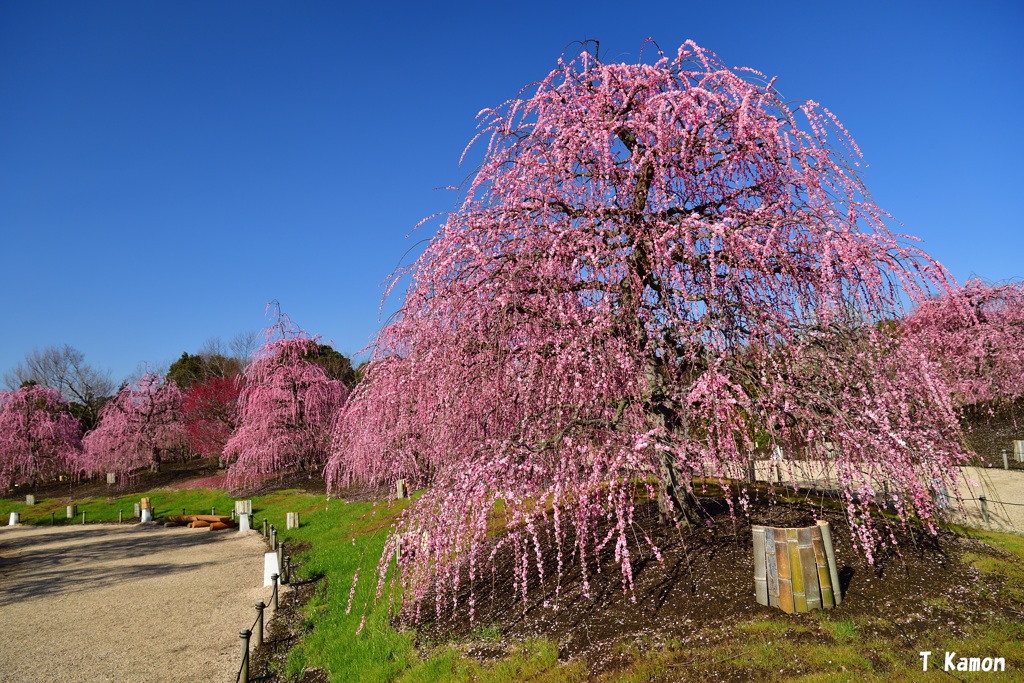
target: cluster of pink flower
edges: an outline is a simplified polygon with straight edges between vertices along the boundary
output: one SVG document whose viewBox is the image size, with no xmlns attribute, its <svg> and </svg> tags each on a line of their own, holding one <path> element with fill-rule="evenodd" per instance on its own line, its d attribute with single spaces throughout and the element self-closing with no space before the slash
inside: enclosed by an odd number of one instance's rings
<svg viewBox="0 0 1024 683">
<path fill-rule="evenodd" d="M 0 392 L 0 487 L 5 488 L 13 482 L 45 479 L 62 472 L 80 476 L 115 472 L 120 480 L 143 467 L 198 452 L 221 455 L 230 463 L 225 483 L 233 489 L 275 473 L 300 468 L 321 468 L 327 458 L 333 423 L 347 395 L 347 387 L 314 362 L 320 351 L 319 341 L 304 334 L 278 312 L 278 324 L 268 331 L 267 342 L 241 377 L 212 377 L 182 392 L 172 380 L 151 373 L 122 388 L 100 411 L 98 424 L 83 437 L 81 424 L 69 414 L 69 406 L 56 391 L 31 385 L 12 392 Z"/>
<path fill-rule="evenodd" d="M 378 567 L 378 591 L 391 581 L 404 587 L 406 615 L 416 618 L 429 595 L 438 609 L 455 602 L 465 581 L 475 583 L 500 552 L 513 553 L 519 594 L 544 577 L 546 548 L 556 555 L 559 576 L 571 560 L 587 575 L 607 548 L 621 566 L 623 590 L 630 591 L 636 550 L 659 552 L 649 538 L 639 539 L 630 532 L 638 493 L 657 497 L 663 514 L 676 524 L 699 515 L 692 502 L 694 472 L 729 481 L 766 445 L 771 457 L 827 459 L 865 553 L 883 538 L 869 515 L 882 481 L 899 493 L 894 505 L 902 519 L 935 520 L 934 483 L 949 483 L 964 458 L 947 380 L 885 321 L 901 318 L 904 299 L 917 303 L 955 289 L 943 267 L 887 229 L 888 216 L 872 203 L 853 168 L 860 151 L 833 115 L 810 102 L 791 110 L 773 89 L 722 65 L 715 55 L 689 42 L 673 56 L 659 54 L 653 63 L 605 64 L 586 53 L 560 66 L 521 97 L 480 115 L 486 157 L 459 208 L 448 216 L 418 262 L 395 277 L 412 276 L 400 315 L 382 331 L 368 371 L 339 416 L 327 476 L 332 489 L 356 480 L 391 484 L 401 478 L 427 490 L 398 523 Z M 496 514 L 507 531 L 495 542 L 488 538 Z"/>
</svg>

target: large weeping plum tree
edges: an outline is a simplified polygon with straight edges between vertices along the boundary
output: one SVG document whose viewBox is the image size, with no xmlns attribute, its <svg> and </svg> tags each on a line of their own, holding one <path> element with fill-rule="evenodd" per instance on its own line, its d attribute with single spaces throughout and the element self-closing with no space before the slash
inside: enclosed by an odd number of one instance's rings
<svg viewBox="0 0 1024 683">
<path fill-rule="evenodd" d="M 952 391 L 955 403 L 965 409 L 992 409 L 996 406 L 1011 404 L 1024 394 L 1024 283 L 988 284 L 978 279 L 972 279 L 952 293 L 924 302 L 904 320 L 903 329 L 908 341 L 939 366 L 946 383 Z"/>
<path fill-rule="evenodd" d="M 83 441 L 84 452 L 82 467 L 88 474 L 115 473 L 121 475 L 131 475 L 146 465 L 158 470 L 161 460 L 186 453 L 187 438 L 181 419 L 182 393 L 174 382 L 155 374 L 146 374 L 133 383 L 124 387 L 101 410 L 96 428 L 87 433 Z"/>
<path fill-rule="evenodd" d="M 278 473 L 322 466 L 326 460 L 334 421 L 348 393 L 346 386 L 340 381 L 330 377 L 326 370 L 315 362 L 322 350 L 317 339 L 310 338 L 299 330 L 282 314 L 278 313 L 278 324 L 268 332 L 266 345 L 257 352 L 244 374 L 244 384 L 238 398 L 238 428 L 224 446 L 224 457 L 231 462 L 227 479 L 228 487 L 237 488 Z"/>
<path fill-rule="evenodd" d="M 613 550 L 628 592 L 636 552 L 660 554 L 650 540 L 631 531 L 638 494 L 656 497 L 665 520 L 682 525 L 699 518 L 693 472 L 727 481 L 745 471 L 756 447 L 808 458 L 826 458 L 864 552 L 886 537 L 870 523 L 869 507 L 884 480 L 898 493 L 898 513 L 931 522 L 937 513 L 929 482 L 948 481 L 961 458 L 953 411 L 931 365 L 900 347 L 898 337 L 876 322 L 900 315 L 902 298 L 915 301 L 950 288 L 946 271 L 886 227 L 887 216 L 872 203 L 855 171 L 860 151 L 832 113 L 811 101 L 791 108 L 758 72 L 728 69 L 710 52 L 688 42 L 673 56 L 658 54 L 655 63 L 605 64 L 586 52 L 558 67 L 519 98 L 481 113 L 485 158 L 462 199 L 413 266 L 404 306 L 379 337 L 369 369 L 339 419 L 327 475 L 332 489 L 353 481 L 391 482 L 401 477 L 427 490 L 399 521 L 377 570 L 381 588 L 396 550 L 406 608 L 416 614 L 429 590 L 439 607 L 454 600 L 463 581 L 476 582 L 503 547 L 516 557 L 518 591 L 543 575 L 542 551 L 557 553 L 559 575 L 570 560 L 582 568 L 585 583 L 598 552 Z M 495 545 L 487 543 L 488 521 L 494 509 L 503 509 L 506 532 Z M 730 505 L 748 504 L 743 493 L 729 496 Z"/>
<path fill-rule="evenodd" d="M 57 474 L 76 470 L 81 446 L 82 428 L 80 422 L 70 414 L 68 405 L 57 390 L 35 385 L 28 385 L 17 390 L 0 392 L 0 490 L 5 490 L 14 483 L 44 480 Z"/>
</svg>

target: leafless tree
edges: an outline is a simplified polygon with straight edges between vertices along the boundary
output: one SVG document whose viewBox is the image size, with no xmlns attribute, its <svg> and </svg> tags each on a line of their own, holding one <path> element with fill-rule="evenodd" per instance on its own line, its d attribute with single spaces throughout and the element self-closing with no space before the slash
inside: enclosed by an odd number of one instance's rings
<svg viewBox="0 0 1024 683">
<path fill-rule="evenodd" d="M 4 374 L 4 382 L 8 389 L 14 390 L 27 383 L 33 383 L 59 391 L 66 401 L 81 406 L 76 411 L 87 428 L 94 425 L 99 408 L 114 393 L 115 387 L 109 371 L 98 370 L 85 362 L 84 353 L 69 345 L 49 346 L 42 349 L 35 348 L 28 354 L 23 362 Z"/>
</svg>

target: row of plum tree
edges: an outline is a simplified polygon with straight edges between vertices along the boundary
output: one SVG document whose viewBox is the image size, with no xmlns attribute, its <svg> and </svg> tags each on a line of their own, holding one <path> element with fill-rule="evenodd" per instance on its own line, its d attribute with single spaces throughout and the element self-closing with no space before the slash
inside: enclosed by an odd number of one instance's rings
<svg viewBox="0 0 1024 683">
<path fill-rule="evenodd" d="M 15 482 L 45 480 L 62 473 L 80 477 L 112 472 L 122 479 L 147 466 L 157 468 L 162 459 L 191 457 L 196 454 L 221 457 L 229 463 L 228 480 L 233 487 L 285 469 L 321 466 L 325 462 L 332 423 L 357 375 L 346 357 L 292 326 L 280 313 L 278 324 L 268 332 L 266 345 L 254 353 L 250 363 L 218 354 L 182 355 L 165 376 L 149 373 L 123 386 L 114 396 L 101 404 L 93 428 L 82 431 L 86 423 L 75 418 L 72 406 L 58 390 L 27 381 L 17 390 L 0 393 L 0 486 L 5 489 Z"/>
</svg>

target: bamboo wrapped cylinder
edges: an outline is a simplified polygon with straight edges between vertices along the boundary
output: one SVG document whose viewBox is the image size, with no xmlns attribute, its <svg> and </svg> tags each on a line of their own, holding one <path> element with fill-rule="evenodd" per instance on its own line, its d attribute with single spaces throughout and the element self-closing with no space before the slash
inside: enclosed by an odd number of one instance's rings
<svg viewBox="0 0 1024 683">
<path fill-rule="evenodd" d="M 775 607 L 787 613 L 802 613 L 820 609 L 832 609 L 841 601 L 837 566 L 828 522 L 818 521 L 814 527 L 800 528 L 778 528 L 759 526 L 752 526 L 753 542 L 755 596 L 759 604 Z"/>
</svg>

